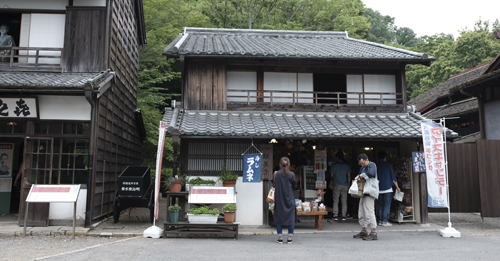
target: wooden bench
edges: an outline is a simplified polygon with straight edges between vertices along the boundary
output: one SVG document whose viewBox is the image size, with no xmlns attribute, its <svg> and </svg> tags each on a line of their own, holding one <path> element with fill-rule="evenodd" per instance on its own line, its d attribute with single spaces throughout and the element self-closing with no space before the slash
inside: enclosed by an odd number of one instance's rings
<svg viewBox="0 0 500 261">
<path fill-rule="evenodd" d="M 229 235 L 234 236 L 235 239 L 238 239 L 238 224 L 230 224 L 220 221 L 214 224 L 189 223 L 185 222 L 177 223 L 164 223 L 164 237 L 166 238 L 170 235 Z"/>
<path fill-rule="evenodd" d="M 322 229 L 322 225 L 323 217 L 324 215 L 328 215 L 328 212 L 326 211 L 314 211 L 306 212 L 300 211 L 296 213 L 299 216 L 315 216 L 315 228 L 319 228 L 317 229 L 321 231 Z M 274 211 L 272 210 L 271 210 L 273 215 L 274 215 Z"/>
</svg>

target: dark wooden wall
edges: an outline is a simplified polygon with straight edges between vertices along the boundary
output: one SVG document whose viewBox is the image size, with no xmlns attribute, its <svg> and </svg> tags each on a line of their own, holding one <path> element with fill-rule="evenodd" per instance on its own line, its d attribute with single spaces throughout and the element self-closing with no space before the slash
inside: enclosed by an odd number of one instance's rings
<svg viewBox="0 0 500 261">
<path fill-rule="evenodd" d="M 140 165 L 141 151 L 142 142 L 134 113 L 137 108 L 137 94 L 139 51 L 134 0 L 114 0 L 112 6 L 112 13 L 109 58 L 109 68 L 115 72 L 115 83 L 98 99 L 97 106 L 96 139 L 94 159 L 94 183 L 91 216 L 93 220 L 113 211 L 113 204 L 117 187 L 117 180 L 120 173 L 129 165 Z"/>
<path fill-rule="evenodd" d="M 478 165 L 479 175 L 479 182 L 481 201 L 481 209 L 482 217 L 500 217 L 500 144 L 500 140 L 479 140 L 476 142 L 477 146 Z"/>
<path fill-rule="evenodd" d="M 225 63 L 221 62 L 195 61 L 186 61 L 186 73 L 185 88 L 183 100 L 184 108 L 194 110 L 226 110 L 226 67 Z"/>
<path fill-rule="evenodd" d="M 480 204 L 478 166 L 478 160 L 475 143 L 459 144 L 447 144 L 448 168 L 450 195 L 450 212 L 481 212 Z M 441 211 L 447 211 L 447 209 L 441 209 Z"/>
<path fill-rule="evenodd" d="M 104 61 L 105 53 L 105 36 L 106 12 L 105 8 L 94 7 L 90 8 L 80 7 L 73 7 L 67 6 L 64 46 L 61 64 L 63 72 L 99 72 L 104 70 L 105 65 Z"/>
</svg>

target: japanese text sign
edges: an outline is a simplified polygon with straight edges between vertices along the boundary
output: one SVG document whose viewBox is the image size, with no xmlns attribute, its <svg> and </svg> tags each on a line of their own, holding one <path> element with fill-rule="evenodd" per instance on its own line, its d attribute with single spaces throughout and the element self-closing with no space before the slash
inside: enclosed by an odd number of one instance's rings
<svg viewBox="0 0 500 261">
<path fill-rule="evenodd" d="M 412 158 L 413 172 L 415 173 L 426 172 L 425 165 L 424 152 L 422 151 L 418 152 L 412 152 Z"/>
<path fill-rule="evenodd" d="M 80 189 L 80 185 L 32 185 L 32 186 L 25 202 L 50 202 L 73 203 L 77 201 Z"/>
<path fill-rule="evenodd" d="M 260 182 L 261 170 L 261 155 L 260 153 L 258 154 L 244 154 L 243 159 L 243 182 Z"/>
<path fill-rule="evenodd" d="M 437 208 L 447 208 L 448 206 L 447 184 L 446 180 L 445 159 L 442 129 L 440 125 L 432 121 L 421 122 L 423 142 L 424 144 L 424 155 L 427 178 L 428 200 L 428 207 Z"/>
<path fill-rule="evenodd" d="M 38 119 L 38 114 L 37 97 L 28 98 L 30 97 L 24 98 L 5 98 L 1 97 L 0 100 L 0 118 L 25 119 Z"/>
</svg>

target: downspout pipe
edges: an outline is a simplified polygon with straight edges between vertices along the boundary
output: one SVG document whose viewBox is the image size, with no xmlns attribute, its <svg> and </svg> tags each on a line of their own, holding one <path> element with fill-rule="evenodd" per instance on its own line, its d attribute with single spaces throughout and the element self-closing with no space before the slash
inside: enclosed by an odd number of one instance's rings
<svg viewBox="0 0 500 261">
<path fill-rule="evenodd" d="M 104 49 L 105 47 L 104 58 L 104 68 L 101 69 L 108 69 L 109 67 L 109 52 L 110 32 L 110 27 L 111 7 L 111 0 L 107 0 L 106 3 L 106 17 L 105 36 L 105 44 Z"/>
<path fill-rule="evenodd" d="M 87 83 L 84 88 L 85 97 L 89 103 L 91 107 L 91 121 L 89 149 L 88 157 L 87 180 L 87 195 L 86 199 L 85 220 L 85 227 L 90 227 L 90 217 L 91 205 L 93 182 L 93 158 L 94 150 L 95 128 L 95 104 L 93 98 L 94 90 L 91 84 Z"/>
</svg>

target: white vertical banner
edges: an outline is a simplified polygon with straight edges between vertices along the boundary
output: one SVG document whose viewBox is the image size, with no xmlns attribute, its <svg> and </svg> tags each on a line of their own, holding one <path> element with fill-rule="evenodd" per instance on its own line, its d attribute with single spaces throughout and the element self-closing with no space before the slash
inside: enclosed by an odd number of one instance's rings
<svg viewBox="0 0 500 261">
<path fill-rule="evenodd" d="M 166 132 L 167 124 L 163 122 L 160 122 L 159 135 L 159 136 L 157 151 L 156 169 L 155 174 L 155 208 L 154 215 L 156 221 L 160 215 L 158 215 L 159 211 L 159 195 L 160 187 L 162 162 L 164 145 Z"/>
<path fill-rule="evenodd" d="M 422 131 L 424 148 L 425 165 L 427 177 L 428 203 L 428 207 L 435 208 L 448 208 L 448 200 L 445 159 L 445 150 L 443 142 L 443 135 L 442 126 L 432 121 L 428 121 L 426 122 L 421 122 Z"/>
</svg>

